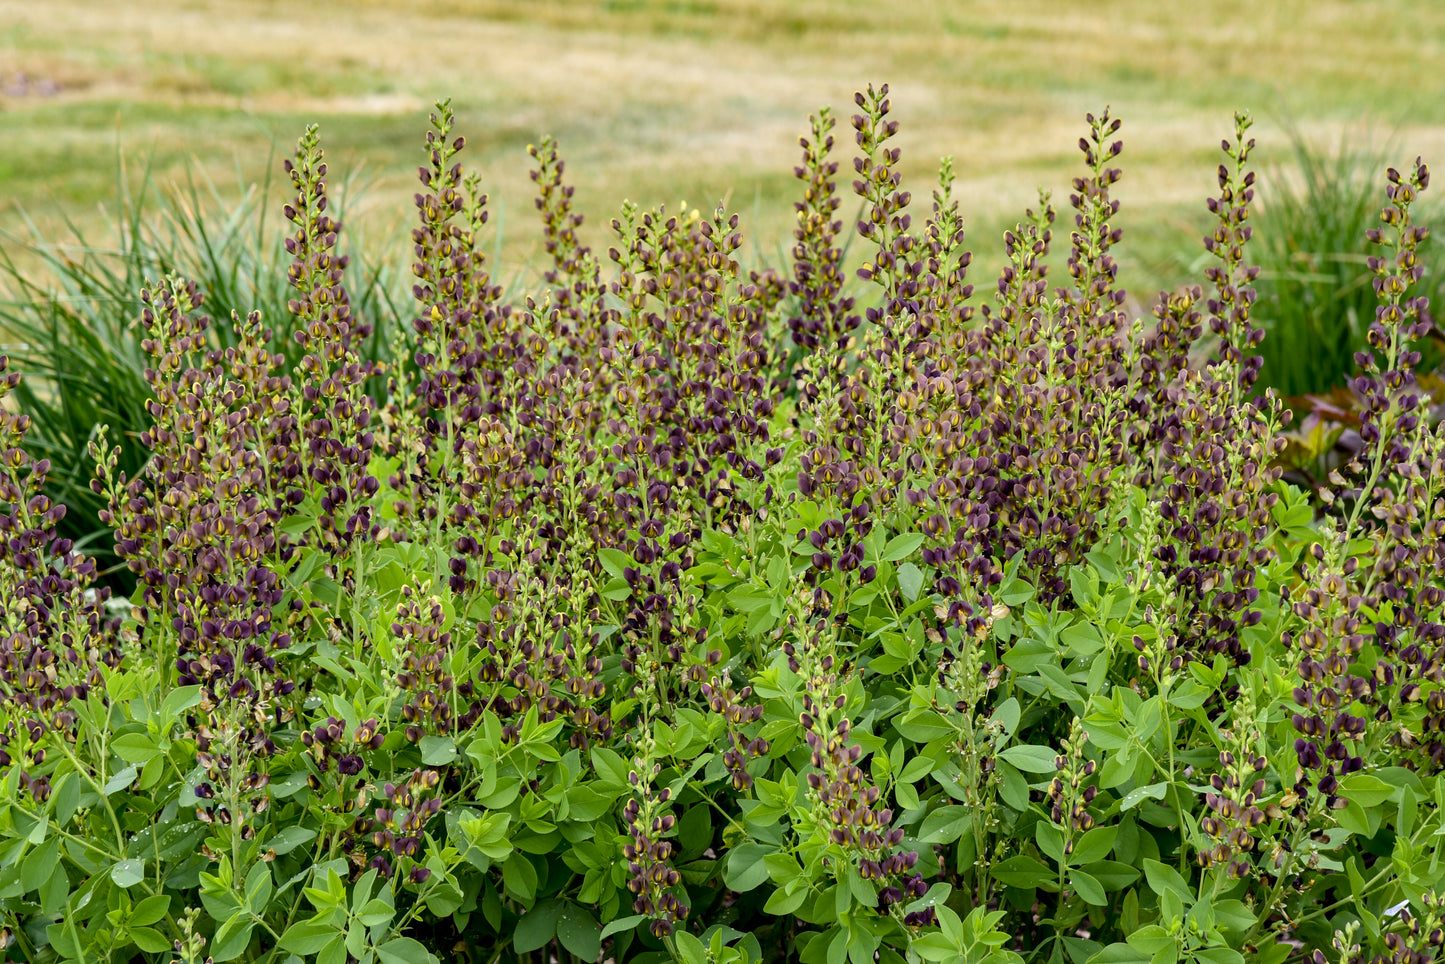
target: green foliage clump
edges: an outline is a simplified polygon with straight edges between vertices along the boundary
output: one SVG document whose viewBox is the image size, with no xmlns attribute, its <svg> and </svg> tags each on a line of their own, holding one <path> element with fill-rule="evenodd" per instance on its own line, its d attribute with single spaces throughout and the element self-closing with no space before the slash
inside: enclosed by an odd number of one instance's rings
<svg viewBox="0 0 1445 964">
<path fill-rule="evenodd" d="M 1008 260 L 991 299 L 975 299 L 950 164 L 916 220 L 885 87 L 857 95 L 854 168 L 866 297 L 842 283 L 833 119 L 823 112 L 804 141 L 797 242 L 788 274 L 742 269 L 738 217 L 623 206 L 605 259 L 583 245 L 555 143 L 532 149 L 549 266 L 539 291 L 506 298 L 481 247 L 489 208 L 444 104 L 433 117 L 420 176 L 407 347 L 379 365 L 373 321 L 353 292 L 314 127 L 289 163 L 287 298 L 216 335 L 196 281 L 167 276 L 144 293 L 142 465 L 127 465 L 105 431 L 91 442 L 100 517 L 137 586 L 127 602 L 96 586 L 96 563 L 59 531 L 68 513 L 44 493 L 54 463 L 29 451 L 42 417 L 0 410 L 0 945 L 9 961 L 555 961 L 680 962 L 1236 962 L 1434 960 L 1440 941 L 1445 744 L 1445 439 L 1413 379 L 1427 320 L 1414 213 L 1428 170 L 1393 171 L 1369 269 L 1378 301 L 1359 378 L 1360 446 L 1317 493 L 1281 481 L 1284 410 L 1274 392 L 1259 393 L 1247 117 L 1239 117 L 1219 172 L 1206 285 L 1161 295 L 1151 322 L 1130 318 L 1116 276 L 1118 119 L 1089 116 L 1063 278 L 1046 279 L 1056 215 L 1046 196 L 1005 238 Z"/>
<path fill-rule="evenodd" d="M 1327 394 L 1344 387 L 1358 369 L 1354 355 L 1365 347 L 1365 335 L 1378 305 L 1363 243 L 1366 231 L 1379 221 L 1379 204 L 1375 177 L 1385 160 L 1370 148 L 1342 143 L 1338 150 L 1328 154 L 1297 135 L 1293 141 L 1293 171 L 1299 182 L 1291 185 L 1282 170 L 1277 188 L 1268 195 L 1259 220 L 1261 277 L 1259 314 L 1268 336 L 1258 349 L 1265 361 L 1263 379 L 1287 398 Z M 1426 269 L 1420 283 L 1433 296 L 1445 282 L 1432 246 L 1427 245 L 1419 257 Z M 1425 357 L 1422 371 L 1434 370 L 1441 360 L 1437 342 L 1422 345 Z"/>
</svg>

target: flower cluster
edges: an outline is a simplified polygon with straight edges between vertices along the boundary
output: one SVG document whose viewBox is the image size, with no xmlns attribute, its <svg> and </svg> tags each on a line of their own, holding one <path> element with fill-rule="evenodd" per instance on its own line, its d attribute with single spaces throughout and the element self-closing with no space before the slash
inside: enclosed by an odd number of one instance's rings
<svg viewBox="0 0 1445 964">
<path fill-rule="evenodd" d="M 1120 123 L 1107 112 L 1089 118 L 1067 249 L 1048 195 L 1010 232 L 993 305 L 975 308 L 951 161 L 942 163 L 931 209 L 915 223 L 887 87 L 860 93 L 854 119 L 864 295 L 846 286 L 832 115 L 820 113 L 804 141 L 791 270 L 745 270 L 740 219 L 724 210 L 623 208 L 607 259 L 588 250 L 554 141 L 531 151 L 547 261 L 540 291 L 510 297 L 482 253 L 489 204 L 445 104 L 432 119 L 417 197 L 408 357 L 388 371 L 390 398 L 368 394 L 370 322 L 355 316 L 315 128 L 287 166 L 291 311 L 298 357 L 283 359 L 259 315 L 233 318 L 234 340 L 213 330 L 195 285 L 169 278 L 145 293 L 149 462 L 128 478 L 101 437 L 96 482 L 119 555 L 138 581 L 131 624 L 120 634 L 90 561 L 55 533 L 64 511 L 43 493 L 50 464 L 25 452 L 26 417 L 0 408 L 0 760 L 20 816 L 0 828 L 2 852 L 109 876 L 110 904 L 0 889 L 53 944 L 82 939 L 36 923 L 84 911 L 76 931 L 196 883 L 232 957 L 256 956 L 248 940 L 325 958 L 387 956 L 378 927 L 458 941 L 549 933 L 573 953 L 580 907 L 612 926 L 606 955 L 696 950 L 679 931 L 719 906 L 775 956 L 952 959 L 963 934 L 999 957 L 1053 928 L 1058 953 L 1095 955 L 1088 942 L 1156 940 L 1179 890 L 1130 876 L 1155 858 L 1200 882 L 1187 951 L 1217 939 L 1260 948 L 1268 929 L 1309 948 L 1333 909 L 1299 916 L 1295 877 L 1337 892 L 1380 858 L 1362 909 L 1434 829 L 1415 787 L 1445 770 L 1445 439 L 1414 376 L 1429 315 L 1416 293 L 1424 232 L 1410 219 L 1429 172 L 1394 173 L 1373 270 L 1382 305 L 1360 358 L 1361 443 L 1317 501 L 1278 483 L 1283 408 L 1258 386 L 1247 118 L 1239 117 L 1211 208 L 1209 285 L 1164 296 L 1148 331 L 1128 321 L 1118 280 Z M 167 823 L 181 824 L 214 865 L 143 855 L 140 882 L 130 862 Z M 1399 795 L 1402 830 L 1390 844 L 1350 794 Z M 46 844 L 22 824 L 41 803 L 87 829 Z M 1387 940 L 1393 963 L 1439 943 L 1400 924 Z M 154 940 L 202 947 L 173 916 Z M 1376 765 L 1415 768 L 1393 787 L 1369 777 Z M 123 644 L 154 658 L 114 675 Z M 117 731 L 87 745 L 79 718 Z"/>
<path fill-rule="evenodd" d="M 278 673 L 277 654 L 289 647 L 292 635 L 273 622 L 284 595 L 275 561 L 285 550 L 277 529 L 282 511 L 276 501 L 273 462 L 288 433 L 288 380 L 274 373 L 282 360 L 263 347 L 271 337 L 256 315 L 236 320 L 238 345 L 223 350 L 207 348 L 208 317 L 195 314 L 202 298 L 193 285 L 165 284 L 144 294 L 143 320 L 149 335 L 143 345 L 157 366 L 146 371 L 155 396 L 149 405 L 154 423 L 140 439 L 153 453 L 142 475 L 132 480 L 114 470 L 114 453 L 105 453 L 103 439 L 95 448 L 101 463 L 93 487 L 110 501 L 103 518 L 116 529 L 116 552 L 138 576 L 143 593 L 137 621 L 174 639 L 180 684 L 203 684 L 213 697 L 263 703 L 288 696 L 296 685 Z"/>
<path fill-rule="evenodd" d="M 1205 245 L 1221 262 L 1206 272 L 1216 288 L 1207 302 L 1209 328 L 1219 338 L 1215 356 L 1203 370 L 1178 367 L 1179 354 L 1188 350 L 1200 322 L 1194 306 L 1199 295 L 1187 294 L 1162 312 L 1158 331 L 1148 347 L 1150 382 L 1167 404 L 1155 410 L 1155 420 L 1144 436 L 1158 441 L 1158 460 L 1145 474 L 1157 479 L 1166 495 L 1160 510 L 1163 539 L 1154 556 L 1178 593 L 1189 656 L 1209 659 L 1222 654 L 1241 666 L 1251 659 L 1240 635 L 1262 618 L 1255 583 L 1259 569 L 1274 559 L 1266 539 L 1279 493 L 1271 491 L 1282 470 L 1271 465 L 1285 444 L 1278 431 L 1286 419 L 1272 394 L 1245 398 L 1258 375 L 1257 358 L 1245 359 L 1242 352 L 1263 339 L 1263 329 L 1250 326 L 1257 268 L 1245 265 L 1244 250 L 1252 232 L 1246 222 L 1253 197 L 1254 174 L 1245 167 L 1254 140 L 1245 141 L 1249 118 L 1237 116 L 1235 141 L 1223 145 L 1234 166 L 1219 166 L 1220 195 L 1208 204 L 1220 222 Z M 1161 380 L 1170 369 L 1176 373 L 1171 384 Z"/>
<path fill-rule="evenodd" d="M 402 784 L 385 783 L 381 789 L 387 805 L 375 809 L 372 817 L 358 823 L 357 828 L 361 833 L 370 833 L 370 843 L 381 852 L 372 858 L 368 866 L 377 870 L 383 878 L 394 873 L 393 859 L 406 858 L 415 861 L 423 852 L 426 828 L 430 820 L 440 812 L 443 802 L 440 795 L 428 796 L 429 792 L 436 791 L 441 781 L 438 770 L 419 768 L 414 770 Z M 422 883 L 430 872 L 426 868 L 414 865 L 408 878 L 414 883 Z"/>
<path fill-rule="evenodd" d="M 733 787 L 738 790 L 745 790 L 752 786 L 754 780 L 745 768 L 749 760 L 765 756 L 770 751 L 770 742 L 760 736 L 748 738 L 743 728 L 760 720 L 765 710 L 760 704 L 746 705 L 752 694 L 752 687 L 744 686 L 739 692 L 728 686 L 730 681 L 725 670 L 722 677 L 713 676 L 699 686 L 699 691 L 713 713 L 720 715 L 727 722 L 731 748 L 724 752 L 723 759 Z M 720 657 L 720 651 L 712 651 Z"/>
<path fill-rule="evenodd" d="M 74 741 L 77 715 L 67 704 L 84 700 L 102 683 L 101 668 L 117 666 L 121 659 L 116 623 L 105 611 L 110 589 L 94 586 L 96 563 L 57 535 L 56 528 L 67 508 L 50 500 L 44 491 L 50 460 L 33 458 L 23 446 L 31 417 L 0 406 L 0 708 L 6 710 L 0 730 L 0 772 L 8 772 L 13 764 L 21 765 L 20 779 L 35 802 L 42 803 L 50 790 L 48 776 L 32 776 L 23 768 L 43 764 L 45 735 L 54 731 L 63 740 Z M 20 373 L 6 371 L 9 359 L 0 355 L 0 400 L 19 384 Z"/>
<path fill-rule="evenodd" d="M 1082 724 L 1076 719 L 1069 737 L 1064 740 L 1054 762 L 1057 773 L 1051 780 L 1046 793 L 1049 809 L 1050 819 L 1064 830 L 1064 854 L 1071 854 L 1075 837 L 1093 829 L 1096 819 L 1089 809 L 1097 795 L 1098 786 L 1086 782 L 1096 772 L 1096 761 L 1083 758 L 1089 734 L 1082 729 Z"/>
<path fill-rule="evenodd" d="M 812 118 L 812 139 L 800 138 L 804 163 L 793 170 L 796 178 L 806 184 L 803 200 L 794 203 L 799 223 L 793 234 L 797 242 L 793 250 L 794 279 L 788 283 L 788 290 L 797 300 L 797 313 L 788 319 L 793 342 L 805 352 L 841 350 L 862 319 L 852 311 L 856 299 L 843 293 L 842 251 L 837 240 L 844 224 L 835 215 L 842 202 L 836 192 L 837 161 L 828 160 L 836 142 L 832 132 L 836 122 L 826 108 Z"/>
<path fill-rule="evenodd" d="M 294 388 L 301 447 L 283 471 L 292 480 L 298 473 L 320 491 L 316 535 L 322 548 L 337 552 L 372 536 L 370 497 L 378 491 L 380 483 L 367 472 L 376 437 L 372 423 L 374 402 L 363 388 L 372 368 L 360 358 L 360 342 L 371 333 L 371 325 L 353 316 L 348 293 L 341 282 L 349 258 L 336 252 L 340 223 L 326 213 L 328 204 L 325 178 L 328 170 L 314 124 L 299 141 L 295 162 L 288 160 L 284 166 L 297 195 L 283 211 L 295 229 L 285 246 L 294 260 L 287 276 L 297 295 L 287 305 L 296 322 L 294 338 L 303 353 L 296 367 Z M 291 489 L 288 500 L 301 496 L 303 489 Z"/>
<path fill-rule="evenodd" d="M 662 837 L 673 831 L 677 819 L 672 814 L 662 812 L 671 798 L 670 788 L 663 788 L 656 792 L 634 770 L 628 774 L 635 793 L 624 807 L 623 816 L 631 835 L 631 842 L 623 846 L 623 855 L 628 861 L 627 889 L 636 896 L 633 905 L 634 912 L 653 918 L 649 926 L 653 936 L 662 937 L 672 934 L 674 927 L 688 915 L 690 908 L 682 903 L 673 891 L 681 883 L 681 875 L 670 863 L 676 847 Z M 661 768 L 655 765 L 651 772 L 654 777 Z"/>
<path fill-rule="evenodd" d="M 1259 832 L 1273 814 L 1282 816 L 1280 809 L 1264 803 L 1267 793 L 1267 758 L 1257 752 L 1261 733 L 1252 727 L 1256 717 L 1254 699 L 1247 693 L 1241 693 L 1236 726 L 1220 733 L 1229 740 L 1229 748 L 1219 751 L 1220 771 L 1210 775 L 1210 792 L 1205 793 L 1205 802 L 1210 813 L 1200 819 L 1200 830 L 1217 843 L 1211 848 L 1200 848 L 1197 858 L 1202 867 L 1227 866 L 1231 877 L 1242 878 L 1252 870 L 1249 856 L 1259 842 Z"/>
</svg>

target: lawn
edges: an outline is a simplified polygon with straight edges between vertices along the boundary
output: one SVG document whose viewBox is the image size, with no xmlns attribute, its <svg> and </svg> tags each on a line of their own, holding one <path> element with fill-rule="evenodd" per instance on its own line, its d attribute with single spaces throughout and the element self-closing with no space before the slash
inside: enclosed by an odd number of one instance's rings
<svg viewBox="0 0 1445 964">
<path fill-rule="evenodd" d="M 1183 276 L 1213 177 L 1215 151 L 1237 108 L 1255 112 L 1262 166 L 1288 158 L 1287 126 L 1326 143 L 1369 137 L 1428 157 L 1445 141 L 1445 103 L 1431 87 L 1445 40 L 1445 7 L 1425 0 L 1186 4 L 1136 0 L 999 4 L 921 0 L 886 5 L 852 0 L 615 0 L 270 2 L 255 0 L 49 0 L 44 4 L 0 1 L 0 226 L 16 231 L 23 208 L 52 234 L 63 217 L 97 229 L 116 205 L 118 155 L 134 182 L 149 163 L 162 184 L 192 172 L 213 178 L 231 196 L 239 183 L 265 180 L 308 122 L 319 122 L 337 172 L 361 171 L 370 183 L 360 221 L 373 244 L 394 244 L 402 235 L 428 105 L 452 97 L 463 129 L 474 132 L 470 154 L 492 189 L 504 258 L 515 272 L 536 257 L 525 146 L 548 132 L 559 139 L 595 244 L 621 201 L 711 206 L 721 199 L 742 215 L 757 258 L 774 258 L 790 240 L 791 172 L 809 113 L 826 104 L 851 111 L 851 92 L 868 81 L 890 82 L 902 121 L 905 182 L 923 202 L 941 154 L 952 154 L 982 268 L 1000 263 L 998 235 L 1044 187 L 1065 203 L 1084 113 L 1108 105 L 1124 120 L 1125 279 L 1143 290 Z"/>
</svg>

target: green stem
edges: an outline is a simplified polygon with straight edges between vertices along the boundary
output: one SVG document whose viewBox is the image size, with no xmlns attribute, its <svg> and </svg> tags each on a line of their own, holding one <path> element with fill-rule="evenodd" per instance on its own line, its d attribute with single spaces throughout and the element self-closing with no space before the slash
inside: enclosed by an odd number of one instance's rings
<svg viewBox="0 0 1445 964">
<path fill-rule="evenodd" d="M 89 769 L 82 765 L 70 747 L 63 734 L 57 734 L 60 738 L 57 742 L 80 776 L 88 781 L 95 790 L 105 811 L 109 816 L 115 835 L 118 852 L 123 852 L 126 837 L 117 815 L 106 794 L 102 783 L 95 777 L 90 774 Z M 107 759 L 108 755 L 105 751 L 105 742 L 102 736 L 102 748 L 101 761 Z"/>
<path fill-rule="evenodd" d="M 38 959 L 37 951 L 17 919 L 15 923 L 16 926 L 12 932 L 16 942 L 21 948 L 24 955 L 24 960 L 29 961 L 34 961 Z"/>
<path fill-rule="evenodd" d="M 60 836 L 101 856 L 113 861 L 122 859 L 120 855 L 107 850 L 89 841 L 74 835 L 55 826 L 51 826 L 48 832 Z M 27 810 L 17 802 L 10 804 L 19 812 L 28 817 L 37 821 L 42 820 L 42 815 L 36 814 Z"/>
<path fill-rule="evenodd" d="M 288 912 L 280 933 L 284 935 L 293 922 L 303 900 L 306 885 L 304 882 L 299 889 Z M 321 852 L 334 844 L 335 832 L 329 838 L 325 835 L 318 837 L 318 845 L 312 860 L 312 870 L 310 880 L 315 878 L 315 868 L 321 864 Z M 264 960 L 268 962 L 273 960 L 280 951 L 280 947 L 274 947 Z"/>
</svg>

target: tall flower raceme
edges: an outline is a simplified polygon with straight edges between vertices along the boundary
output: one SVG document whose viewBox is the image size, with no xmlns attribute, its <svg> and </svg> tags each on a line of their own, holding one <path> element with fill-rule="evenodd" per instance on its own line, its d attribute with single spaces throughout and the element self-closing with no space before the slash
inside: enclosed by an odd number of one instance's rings
<svg viewBox="0 0 1445 964">
<path fill-rule="evenodd" d="M 871 262 L 859 269 L 859 279 L 875 283 L 881 290 L 882 304 L 865 309 L 866 324 L 857 345 L 860 364 L 851 390 L 839 398 L 845 413 L 861 431 L 850 452 L 861 484 L 859 499 L 879 521 L 890 520 L 897 507 L 907 467 L 896 423 L 898 394 L 914 383 L 938 319 L 925 309 L 921 277 L 932 252 L 911 230 L 910 193 L 901 189 L 900 148 L 885 146 L 897 134 L 898 122 L 885 119 L 891 110 L 887 84 L 854 98 L 863 112 L 851 118 L 859 153 L 854 162 L 853 192 L 864 201 L 864 217 L 856 224 L 860 236 L 877 246 Z"/>
<path fill-rule="evenodd" d="M 979 334 L 981 352 L 971 387 L 984 401 L 982 417 L 990 435 L 970 447 L 987 458 L 986 483 L 979 479 L 971 495 L 984 526 L 967 537 L 988 547 L 983 554 L 1008 559 L 1022 553 L 1024 567 L 1047 597 L 1065 593 L 1064 567 L 1079 559 L 1098 537 L 1100 517 L 1125 456 L 1126 396 L 1131 374 L 1125 352 L 1128 333 L 1120 309 L 1124 293 L 1114 288 L 1117 266 L 1108 250 L 1121 238 L 1114 221 L 1120 205 L 1109 194 L 1121 173 L 1110 165 L 1123 147 L 1111 139 L 1121 125 L 1107 114 L 1089 116 L 1090 134 L 1079 142 L 1090 173 L 1075 179 L 1071 203 L 1076 210 L 1066 282 L 1048 299 L 1044 263 L 1052 238 L 1053 210 L 1043 198 L 1039 213 L 1005 238 L 1011 261 L 999 282 L 999 314 L 987 313 Z"/>
<path fill-rule="evenodd" d="M 24 445 L 31 417 L 0 406 L 0 773 L 9 774 L 13 766 L 20 770 L 19 782 L 33 802 L 43 804 L 50 791 L 49 776 L 28 772 L 45 762 L 51 734 L 74 743 L 77 718 L 69 703 L 84 700 L 103 683 L 101 668 L 118 666 L 122 656 L 115 620 L 106 613 L 109 588 L 93 586 L 95 563 L 56 535 L 56 526 L 65 514 L 65 506 L 51 502 L 44 492 L 50 461 L 31 457 Z M 19 384 L 18 372 L 7 372 L 8 358 L 0 355 L 0 400 Z"/>
<path fill-rule="evenodd" d="M 1152 311 L 1155 322 L 1137 340 L 1138 370 L 1136 386 L 1127 404 L 1131 419 L 1127 440 L 1136 467 L 1134 482 L 1144 488 L 1152 487 L 1160 477 L 1166 439 L 1170 429 L 1168 417 L 1183 382 L 1183 373 L 1190 367 L 1192 349 L 1203 333 L 1203 319 L 1198 307 L 1203 297 L 1203 290 L 1196 285 L 1174 292 L 1161 292 Z"/>
<path fill-rule="evenodd" d="M 788 284 L 789 293 L 796 299 L 796 314 L 789 318 L 792 341 L 805 352 L 821 351 L 828 354 L 845 349 L 846 341 L 862 320 L 854 311 L 854 298 L 844 293 L 843 252 L 837 240 L 844 223 L 835 216 L 842 202 L 837 195 L 836 175 L 839 163 L 828 159 L 836 142 L 832 132 L 836 122 L 826 108 L 811 118 L 812 136 L 800 138 L 804 162 L 793 170 L 796 177 L 806 185 L 803 200 L 794 203 L 799 225 L 793 230 L 797 244 L 792 248 L 793 278 Z"/>
<path fill-rule="evenodd" d="M 104 437 L 92 448 L 99 464 L 94 488 L 109 499 L 104 519 L 115 528 L 117 553 L 137 573 L 141 597 L 133 615 L 152 648 L 172 647 L 177 684 L 200 686 L 199 704 L 192 718 L 201 778 L 193 788 L 201 821 L 220 825 L 235 857 L 242 842 L 254 837 L 258 814 L 269 806 L 267 758 L 277 752 L 273 734 L 281 720 L 296 716 L 295 684 L 278 660 L 291 645 L 290 612 L 282 610 L 286 594 L 281 578 L 289 551 L 279 532 L 285 503 L 273 471 L 289 484 L 284 459 L 291 426 L 289 379 L 276 373 L 284 360 L 267 349 L 271 336 L 256 314 L 234 321 L 238 334 L 233 348 L 207 348 L 209 319 L 196 313 L 201 298 L 194 285 L 172 281 L 144 293 L 145 349 L 154 361 L 146 376 L 155 394 L 148 407 L 155 421 L 140 440 L 153 453 L 141 475 L 133 480 L 115 472 L 115 454 L 105 450 Z"/>
<path fill-rule="evenodd" d="M 932 211 L 925 225 L 922 240 L 922 253 L 926 255 L 921 283 L 920 315 L 928 320 L 926 331 L 931 335 L 921 347 L 932 367 L 945 374 L 963 370 L 968 356 L 968 334 L 976 310 L 968 302 L 974 292 L 974 286 L 966 281 L 973 254 L 965 248 L 965 226 L 958 199 L 953 192 L 955 177 L 952 157 L 945 157 L 940 165 L 938 188 L 934 190 Z"/>
<path fill-rule="evenodd" d="M 606 704 L 611 688 L 603 681 L 602 648 L 592 612 L 580 618 L 570 613 L 570 606 L 549 606 L 549 586 L 539 572 L 553 563 L 531 553 L 531 568 L 523 565 L 512 571 L 491 570 L 487 585 L 497 600 L 486 620 L 476 625 L 472 678 L 456 682 L 455 715 L 459 729 L 473 728 L 486 712 L 497 715 L 504 741 L 515 741 L 522 721 L 533 708 L 544 723 L 563 718 L 571 746 L 584 747 L 611 739 L 615 722 Z M 416 631 L 404 626 L 392 628 L 412 635 Z M 409 735 L 419 738 L 421 730 Z"/>
<path fill-rule="evenodd" d="M 534 204 L 542 216 L 545 249 L 552 263 L 543 273 L 544 280 L 551 286 L 549 335 L 559 347 L 563 364 L 592 372 L 595 378 L 605 370 L 599 363 L 598 346 L 607 341 L 611 333 L 608 319 L 612 310 L 605 305 L 606 285 L 601 281 L 599 260 L 589 247 L 581 243 L 576 232 L 583 225 L 583 216 L 573 210 L 574 187 L 563 180 L 565 166 L 556 141 L 549 137 L 528 149 L 537 166 L 529 173 L 539 192 Z"/>
<path fill-rule="evenodd" d="M 214 700 L 266 701 L 286 696 L 295 685 L 277 674 L 276 656 L 290 645 L 291 635 L 273 621 L 284 596 L 278 571 L 285 549 L 277 529 L 282 515 L 274 502 L 271 476 L 278 451 L 272 421 L 288 412 L 288 379 L 275 373 L 283 360 L 265 348 L 270 335 L 255 314 L 237 324 L 237 345 L 223 350 L 207 348 L 205 336 L 210 320 L 196 312 L 201 298 L 193 284 L 167 282 L 144 294 L 145 348 L 154 361 L 146 376 L 155 394 L 149 406 L 155 422 L 140 439 L 153 455 L 139 478 L 114 473 L 114 455 L 97 444 L 98 475 L 93 488 L 110 499 L 103 519 L 115 528 L 117 553 L 138 576 L 142 602 L 135 614 L 140 625 L 175 642 L 180 683 L 205 685 Z"/>
<path fill-rule="evenodd" d="M 736 255 L 743 242 L 737 215 L 727 216 L 720 205 L 709 222 L 699 217 L 689 240 L 693 261 L 690 289 L 696 287 L 704 322 L 698 334 L 697 361 L 691 384 L 685 387 L 691 410 L 685 431 L 696 440 L 686 455 L 695 461 L 695 490 L 701 501 L 702 525 L 734 529 L 772 500 L 774 493 L 765 476 L 766 469 L 779 461 L 784 450 L 773 445 L 771 424 L 775 410 L 775 332 L 768 330 L 768 306 L 775 303 L 777 279 L 754 270 L 744 282 Z"/>
<path fill-rule="evenodd" d="M 951 379 L 933 378 L 919 398 L 928 415 L 915 422 L 925 463 L 933 462 L 935 479 L 925 490 L 910 492 L 909 501 L 920 504 L 921 528 L 930 543 L 923 560 L 939 569 L 938 589 L 950 599 L 950 619 L 966 622 L 971 632 L 983 630 L 982 613 L 992 608 L 991 588 L 1003 579 L 999 564 L 1010 552 L 1004 531 L 1018 484 L 1027 494 L 1027 482 L 1015 483 L 1009 472 L 1020 449 L 1010 438 L 1032 424 L 1022 398 L 1047 363 L 1042 338 L 1046 270 L 1043 261 L 1051 241 L 1054 213 L 1044 197 L 1041 207 L 1004 237 L 1009 261 L 998 282 L 998 313 L 984 305 L 980 330 L 970 341 L 976 347 L 967 370 Z M 1036 519 L 1025 519 L 1015 533 L 1029 539 L 1043 532 Z"/>
<path fill-rule="evenodd" d="M 613 225 L 627 249 L 611 251 L 622 267 L 613 292 L 624 301 L 616 334 L 602 356 L 612 370 L 607 433 L 614 441 L 601 454 L 612 475 L 605 519 L 617 547 L 632 558 L 622 573 L 632 592 L 623 626 L 631 646 L 651 647 L 656 654 L 690 644 L 675 629 L 682 574 L 692 566 L 694 541 L 703 529 L 719 525 L 735 529 L 770 496 L 763 469 L 779 459 L 783 449 L 769 446 L 772 402 L 767 374 L 768 349 L 755 299 L 768 296 L 766 285 L 738 283 L 739 266 L 733 256 L 741 242 L 737 217 L 668 217 L 661 213 L 628 211 Z"/>
<path fill-rule="evenodd" d="M 1209 327 L 1218 339 L 1214 357 L 1203 369 L 1180 369 L 1174 388 L 1167 390 L 1171 406 L 1159 425 L 1159 485 L 1167 495 L 1161 510 L 1165 536 L 1156 556 L 1176 582 L 1179 624 L 1189 654 L 1209 660 L 1222 654 L 1239 666 L 1251 659 L 1243 634 L 1262 619 L 1256 583 L 1259 570 L 1275 557 L 1265 538 L 1273 522 L 1270 511 L 1280 496 L 1272 490 L 1281 473 L 1272 463 L 1283 446 L 1281 405 L 1274 395 L 1246 397 L 1258 375 L 1258 362 L 1242 354 L 1263 339 L 1263 330 L 1252 325 L 1253 281 L 1259 271 L 1244 261 L 1252 231 L 1246 223 L 1254 194 L 1254 175 L 1246 167 L 1253 140 L 1245 140 L 1249 117 L 1238 115 L 1234 142 L 1223 142 L 1230 163 L 1219 165 L 1220 194 L 1208 204 L 1220 223 L 1204 243 L 1221 263 L 1206 270 L 1215 288 L 1207 303 Z"/>
<path fill-rule="evenodd" d="M 427 135 L 427 163 L 418 169 L 423 191 L 415 196 L 420 225 L 413 230 L 416 315 L 416 385 L 398 386 L 414 393 L 415 411 L 402 404 L 391 452 L 400 461 L 389 482 L 398 495 L 394 505 L 404 539 L 427 539 L 448 544 L 446 569 L 436 569 L 454 592 L 472 597 L 493 563 L 493 551 L 508 559 L 516 553 L 513 528 L 532 495 L 535 474 L 525 467 L 529 433 L 521 418 L 545 345 L 524 330 L 492 280 L 478 241 L 488 219 L 487 199 L 476 176 L 465 176 L 458 158 L 466 139 L 454 135 L 454 115 L 446 102 L 431 117 L 432 128 Z"/>
<path fill-rule="evenodd" d="M 872 86 L 855 96 L 855 102 L 862 111 L 851 118 L 860 155 L 853 162 L 858 177 L 853 183 L 853 192 L 864 199 L 865 211 L 856 228 L 861 237 L 877 245 L 873 261 L 859 272 L 861 278 L 876 282 L 883 290 L 883 305 L 865 310 L 866 320 L 883 325 L 890 333 L 895 326 L 918 314 L 917 297 L 920 291 L 919 277 L 921 272 L 911 257 L 919 241 L 910 231 L 911 217 L 906 210 L 911 200 L 910 192 L 900 190 L 901 174 L 898 168 L 902 150 L 884 146 L 899 130 L 898 120 L 884 120 L 892 109 L 886 84 L 875 90 Z"/>
<path fill-rule="evenodd" d="M 380 485 L 368 472 L 375 443 L 374 402 L 364 389 L 372 367 L 361 359 L 359 343 L 372 332 L 370 324 L 352 314 L 350 299 L 341 281 L 349 258 L 336 253 L 340 223 L 328 215 L 327 168 L 315 125 L 299 140 L 295 160 L 286 160 L 285 169 L 297 194 L 284 213 L 295 229 L 285 246 L 294 260 L 287 274 L 297 296 L 288 302 L 288 310 L 296 319 L 295 339 L 302 354 L 297 364 L 292 389 L 302 441 L 297 463 L 304 479 L 293 492 L 316 487 L 320 495 L 316 511 L 316 542 L 327 552 L 345 552 L 355 545 L 363 546 L 373 537 L 372 500 Z M 336 576 L 345 583 L 356 579 L 342 566 Z"/>
<path fill-rule="evenodd" d="M 799 675 L 803 684 L 799 720 L 811 764 L 806 774 L 806 807 L 793 807 L 792 821 L 798 857 L 807 863 L 823 855 L 832 859 L 833 874 L 842 884 L 853 871 L 865 882 L 861 888 L 876 895 L 876 912 L 897 917 L 908 927 L 923 927 L 935 921 L 933 908 L 903 914 L 902 905 L 926 894 L 928 887 L 918 868 L 919 853 L 899 849 L 907 831 L 893 825 L 894 811 L 884 802 L 881 790 L 860 767 L 865 749 L 852 738 L 853 722 L 847 692 L 851 667 L 837 655 L 837 624 L 825 618 L 804 623 L 797 612 L 790 626 L 800 637 L 782 646 L 789 670 Z"/>
</svg>

